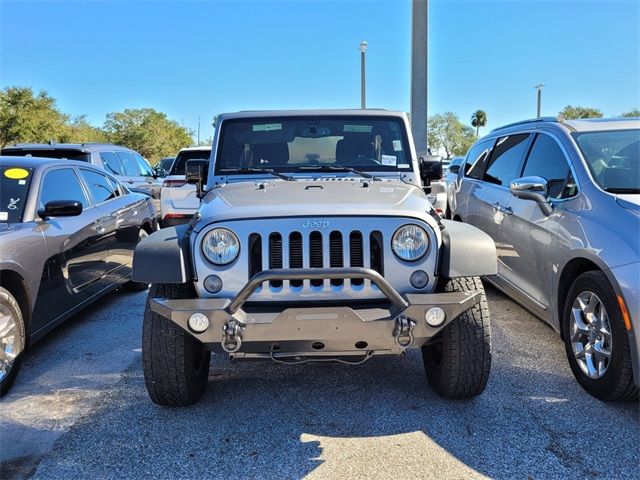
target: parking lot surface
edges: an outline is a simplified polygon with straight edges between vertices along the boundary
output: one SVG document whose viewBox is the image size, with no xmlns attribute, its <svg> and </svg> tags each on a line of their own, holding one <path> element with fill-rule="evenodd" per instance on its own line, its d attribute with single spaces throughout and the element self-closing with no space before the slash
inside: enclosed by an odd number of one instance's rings
<svg viewBox="0 0 640 480">
<path fill-rule="evenodd" d="M 332 364 L 282 365 L 260 362 L 230 364 L 222 355 L 214 356 L 206 395 L 196 406 L 179 409 L 162 408 L 151 403 L 145 390 L 140 357 L 141 318 L 146 294 L 113 293 L 61 326 L 29 352 L 13 391 L 0 401 L 0 477 L 5 478 L 264 478 L 571 478 L 638 478 L 640 461 L 640 415 L 637 403 L 604 403 L 587 395 L 572 378 L 558 334 L 495 290 L 487 290 L 492 314 L 493 366 L 487 389 L 480 397 L 465 402 L 440 399 L 427 384 L 419 352 L 396 358 L 375 358 L 360 367 Z"/>
</svg>

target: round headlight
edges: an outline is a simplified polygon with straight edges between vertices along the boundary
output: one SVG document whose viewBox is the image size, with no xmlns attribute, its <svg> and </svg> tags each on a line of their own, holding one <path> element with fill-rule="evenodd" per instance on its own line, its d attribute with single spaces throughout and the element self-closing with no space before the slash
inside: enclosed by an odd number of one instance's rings
<svg viewBox="0 0 640 480">
<path fill-rule="evenodd" d="M 429 239 L 427 234 L 424 229 L 416 225 L 404 225 L 396 230 L 392 239 L 392 248 L 395 254 L 401 259 L 407 261 L 414 261 L 419 259 L 427 252 L 429 244 Z"/>
<path fill-rule="evenodd" d="M 237 237 L 231 230 L 224 228 L 215 228 L 206 234 L 203 240 L 202 247 L 203 252 L 206 258 L 213 263 L 219 265 L 225 265 L 230 263 L 236 259 L 240 250 L 240 243 Z"/>
</svg>

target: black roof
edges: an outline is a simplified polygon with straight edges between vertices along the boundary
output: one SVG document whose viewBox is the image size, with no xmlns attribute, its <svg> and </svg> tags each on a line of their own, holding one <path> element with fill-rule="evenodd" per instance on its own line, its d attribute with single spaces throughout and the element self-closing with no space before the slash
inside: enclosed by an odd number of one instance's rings
<svg viewBox="0 0 640 480">
<path fill-rule="evenodd" d="M 124 150 L 129 151 L 132 149 L 118 145 L 107 143 L 25 143 L 18 143 L 20 144 L 11 145 L 3 147 L 2 150 L 61 150 L 76 150 L 84 152 L 102 151 L 109 150 Z"/>
<path fill-rule="evenodd" d="M 90 167 L 94 168 L 90 163 L 74 160 L 56 159 L 40 157 L 22 156 L 0 156 L 0 167 L 15 167 L 34 168 L 61 165 L 59 166 L 67 165 L 76 167 L 80 166 L 85 167 Z"/>
</svg>

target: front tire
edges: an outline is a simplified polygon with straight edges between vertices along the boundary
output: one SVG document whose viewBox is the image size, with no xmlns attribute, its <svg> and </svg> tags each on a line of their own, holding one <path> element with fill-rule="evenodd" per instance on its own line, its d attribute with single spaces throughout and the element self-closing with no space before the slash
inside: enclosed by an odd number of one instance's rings
<svg viewBox="0 0 640 480">
<path fill-rule="evenodd" d="M 0 286 L 0 397 L 4 396 L 9 390 L 15 380 L 20 368 L 22 360 L 22 355 L 26 342 L 25 330 L 22 312 L 18 303 L 11 293 Z"/>
<path fill-rule="evenodd" d="M 637 398 L 639 390 L 633 380 L 632 364 L 629 342 L 616 294 L 604 273 L 600 271 L 589 271 L 579 276 L 574 282 L 567 295 L 562 320 L 565 348 L 571 369 L 577 381 L 588 393 L 602 400 L 629 400 Z"/>
<path fill-rule="evenodd" d="M 172 406 L 185 406 L 193 404 L 200 399 L 207 384 L 211 352 L 189 334 L 169 320 L 153 312 L 150 307 L 150 299 L 157 298 L 177 299 L 184 298 L 196 298 L 196 293 L 191 285 L 153 284 L 150 289 L 146 303 L 143 323 L 142 354 L 143 368 L 146 387 L 153 402 L 159 405 Z"/>
<path fill-rule="evenodd" d="M 422 347 L 422 355 L 428 382 L 441 397 L 452 399 L 462 399 L 474 397 L 482 393 L 486 386 L 490 371 L 491 363 L 490 316 L 483 285 L 479 277 L 460 277 L 449 279 L 442 290 L 448 292 L 481 292 L 481 301 L 471 309 L 465 312 L 455 319 L 428 344 Z"/>
</svg>

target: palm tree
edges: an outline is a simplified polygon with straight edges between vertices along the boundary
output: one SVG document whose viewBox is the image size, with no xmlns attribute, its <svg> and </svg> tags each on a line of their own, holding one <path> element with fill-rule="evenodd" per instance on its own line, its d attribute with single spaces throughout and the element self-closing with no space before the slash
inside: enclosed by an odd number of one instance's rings
<svg viewBox="0 0 640 480">
<path fill-rule="evenodd" d="M 471 125 L 476 128 L 476 136 L 478 139 L 479 133 L 479 128 L 485 126 L 487 122 L 487 117 L 486 113 L 482 110 L 477 110 L 472 114 L 471 121 Z"/>
</svg>

